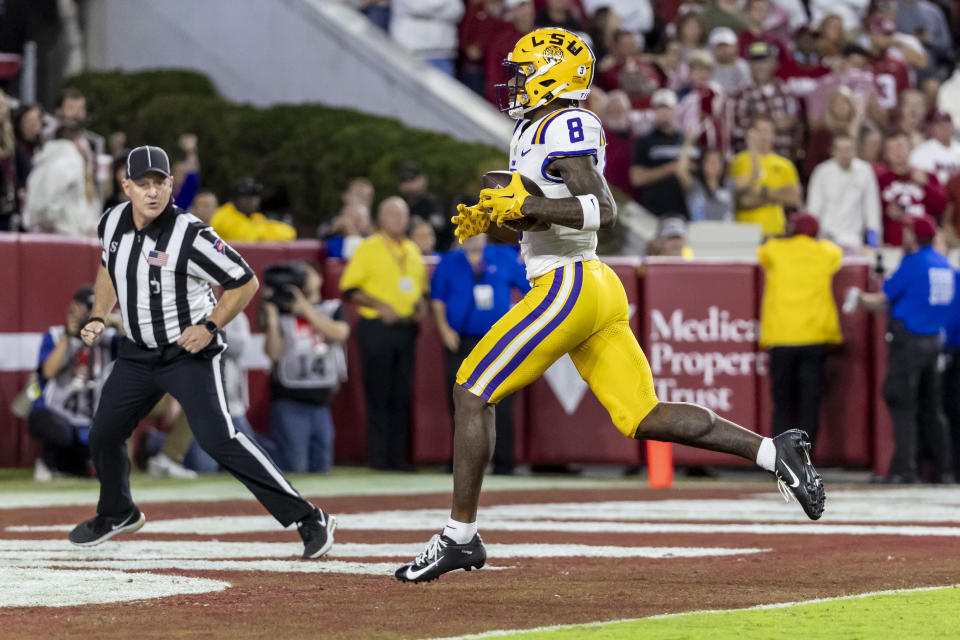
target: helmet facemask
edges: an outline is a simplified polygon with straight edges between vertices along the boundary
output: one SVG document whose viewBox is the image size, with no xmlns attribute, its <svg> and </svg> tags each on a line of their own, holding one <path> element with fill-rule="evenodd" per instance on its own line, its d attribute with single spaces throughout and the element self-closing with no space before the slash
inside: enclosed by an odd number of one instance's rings
<svg viewBox="0 0 960 640">
<path fill-rule="evenodd" d="M 527 79 L 536 72 L 536 65 L 531 62 L 518 63 L 508 59 L 503 61 L 502 65 L 508 68 L 508 78 L 507 82 L 494 85 L 498 108 L 502 112 L 507 113 L 511 118 L 518 119 L 522 117 L 530 101 L 530 97 L 526 89 Z"/>
</svg>

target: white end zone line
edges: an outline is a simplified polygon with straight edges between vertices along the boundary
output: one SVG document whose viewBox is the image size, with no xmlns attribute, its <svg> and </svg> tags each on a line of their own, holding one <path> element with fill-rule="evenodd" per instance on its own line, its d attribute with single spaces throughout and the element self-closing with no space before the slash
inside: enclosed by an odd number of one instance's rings
<svg viewBox="0 0 960 640">
<path fill-rule="evenodd" d="M 467 635 L 432 639 L 430 640 L 477 640 L 487 638 L 503 636 L 519 636 L 536 633 L 571 629 L 581 627 L 600 627 L 608 625 L 645 620 L 684 617 L 702 614 L 716 614 L 758 610 L 780 609 L 813 604 L 859 599 L 877 596 L 894 595 L 960 588 L 960 584 L 953 584 L 940 586 L 878 591 L 858 594 L 791 602 L 766 604 L 734 609 L 704 610 L 654 615 L 643 618 L 632 618 L 584 623 L 565 625 L 557 625 L 518 630 L 499 630 Z"/>
</svg>

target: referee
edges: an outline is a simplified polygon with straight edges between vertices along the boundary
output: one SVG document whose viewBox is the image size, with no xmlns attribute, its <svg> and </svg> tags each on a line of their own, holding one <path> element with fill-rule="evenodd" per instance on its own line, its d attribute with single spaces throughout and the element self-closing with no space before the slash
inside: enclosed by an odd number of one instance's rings
<svg viewBox="0 0 960 640">
<path fill-rule="evenodd" d="M 235 430 L 226 406 L 221 357 L 227 345 L 219 330 L 241 312 L 258 289 L 258 281 L 244 260 L 199 219 L 175 206 L 171 201 L 172 179 L 167 154 L 159 147 L 140 146 L 129 153 L 122 188 L 131 201 L 110 209 L 100 218 L 98 233 L 103 250 L 90 321 L 82 328 L 81 337 L 89 345 L 96 343 L 104 329 L 103 319 L 118 301 L 126 335 L 112 373 L 105 384 L 90 434 L 90 450 L 101 484 L 96 516 L 76 526 L 68 537 L 76 546 L 94 546 L 119 533 L 137 531 L 146 519 L 132 501 L 129 485 L 130 464 L 124 444 L 137 424 L 167 391 L 181 403 L 199 445 L 227 470 L 237 477 L 284 527 L 296 521 L 304 544 L 303 558 L 319 557 L 332 547 L 335 519 L 301 498 L 257 443 Z M 212 285 L 225 288 L 219 303 L 215 300 Z"/>
</svg>

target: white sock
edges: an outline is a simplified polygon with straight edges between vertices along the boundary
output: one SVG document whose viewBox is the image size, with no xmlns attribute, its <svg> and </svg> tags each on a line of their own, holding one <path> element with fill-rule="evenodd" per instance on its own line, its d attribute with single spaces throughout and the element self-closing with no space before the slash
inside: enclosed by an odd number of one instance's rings
<svg viewBox="0 0 960 640">
<path fill-rule="evenodd" d="M 469 523 L 460 522 L 450 518 L 443 530 L 442 534 L 453 541 L 458 544 L 467 544 L 476 534 L 478 529 L 476 521 Z"/>
<path fill-rule="evenodd" d="M 771 438 L 764 437 L 762 441 L 757 454 L 756 461 L 757 465 L 764 469 L 772 472 L 775 470 L 776 458 L 776 451 L 775 446 Z"/>
</svg>

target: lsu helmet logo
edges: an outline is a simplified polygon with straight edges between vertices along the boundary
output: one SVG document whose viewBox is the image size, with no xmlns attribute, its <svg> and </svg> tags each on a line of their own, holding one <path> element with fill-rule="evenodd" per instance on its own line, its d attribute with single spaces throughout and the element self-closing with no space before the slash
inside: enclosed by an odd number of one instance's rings
<svg viewBox="0 0 960 640">
<path fill-rule="evenodd" d="M 522 37 L 503 63 L 510 70 L 508 83 L 494 85 L 500 110 L 509 114 L 512 118 L 519 119 L 525 114 L 558 98 L 574 100 L 584 100 L 589 96 L 595 68 L 595 57 L 589 47 L 579 36 L 567 30 L 556 28 L 537 29 Z"/>
</svg>

